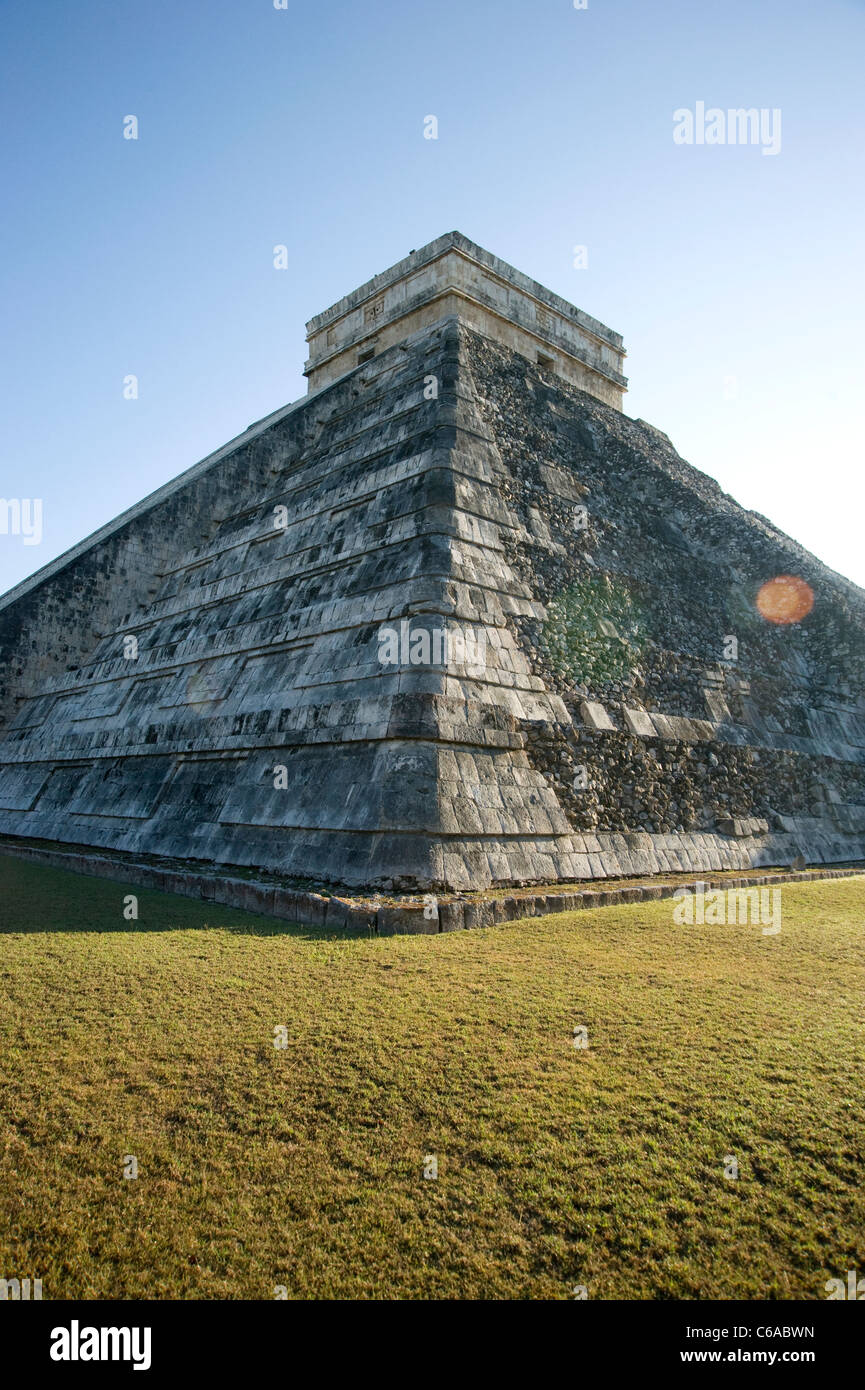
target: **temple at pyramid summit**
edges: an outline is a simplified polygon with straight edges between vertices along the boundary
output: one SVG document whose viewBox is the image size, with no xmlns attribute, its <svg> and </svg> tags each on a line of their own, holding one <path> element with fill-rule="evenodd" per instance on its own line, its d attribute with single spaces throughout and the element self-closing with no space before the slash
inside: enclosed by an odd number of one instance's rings
<svg viewBox="0 0 865 1390">
<path fill-rule="evenodd" d="M 358 890 L 425 892 L 769 865 L 850 863 L 865 858 L 865 594 L 683 460 L 663 432 L 624 413 L 624 347 L 621 336 L 454 231 L 409 255 L 309 321 L 308 395 L 277 410 L 0 598 L 0 837 L 242 870 Z"/>
</svg>

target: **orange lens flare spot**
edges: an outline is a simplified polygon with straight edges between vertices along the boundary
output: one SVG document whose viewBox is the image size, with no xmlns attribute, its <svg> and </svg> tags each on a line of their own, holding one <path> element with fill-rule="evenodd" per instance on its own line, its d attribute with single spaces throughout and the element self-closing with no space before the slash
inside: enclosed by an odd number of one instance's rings
<svg viewBox="0 0 865 1390">
<path fill-rule="evenodd" d="M 811 612 L 815 601 L 813 591 L 808 583 L 799 577 L 787 575 L 780 575 L 764 583 L 757 594 L 756 603 L 759 612 L 766 620 L 776 624 L 787 624 L 799 622 Z"/>
</svg>

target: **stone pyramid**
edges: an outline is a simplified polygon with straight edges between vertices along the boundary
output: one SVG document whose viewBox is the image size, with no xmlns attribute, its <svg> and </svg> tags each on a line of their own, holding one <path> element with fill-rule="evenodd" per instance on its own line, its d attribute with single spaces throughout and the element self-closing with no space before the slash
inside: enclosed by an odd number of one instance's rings
<svg viewBox="0 0 865 1390">
<path fill-rule="evenodd" d="M 423 248 L 310 323 L 310 395 L 268 417 L 0 599 L 0 835 L 255 869 L 352 888 L 455 889 L 791 862 L 843 862 L 865 858 L 865 595 L 682 460 L 662 433 L 621 413 L 621 338 L 455 233 Z"/>
</svg>

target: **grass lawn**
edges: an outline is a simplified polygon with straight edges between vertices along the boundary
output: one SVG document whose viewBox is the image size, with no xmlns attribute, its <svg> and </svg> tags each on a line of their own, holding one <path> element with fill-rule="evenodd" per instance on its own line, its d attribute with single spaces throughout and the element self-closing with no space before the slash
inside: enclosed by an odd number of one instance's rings
<svg viewBox="0 0 865 1390">
<path fill-rule="evenodd" d="M 276 1285 L 301 1298 L 567 1298 L 578 1283 L 594 1298 L 825 1298 L 824 1281 L 865 1264 L 865 878 L 785 885 L 781 934 L 765 937 L 757 926 L 674 926 L 671 901 L 614 907 L 435 937 L 339 938 L 218 907 L 0 857 L 0 1277 L 42 1278 L 44 1298 L 273 1298 Z M 139 899 L 138 923 L 122 918 L 126 892 Z M 124 1155 L 137 1157 L 138 1179 L 124 1179 Z M 426 1155 L 437 1155 L 438 1178 L 424 1178 Z M 578 1025 L 588 1029 L 588 1049 L 573 1046 Z M 738 1179 L 723 1174 L 727 1154 L 738 1160 Z M 286 1025 L 287 1047 L 274 1047 L 275 1026 Z"/>
</svg>

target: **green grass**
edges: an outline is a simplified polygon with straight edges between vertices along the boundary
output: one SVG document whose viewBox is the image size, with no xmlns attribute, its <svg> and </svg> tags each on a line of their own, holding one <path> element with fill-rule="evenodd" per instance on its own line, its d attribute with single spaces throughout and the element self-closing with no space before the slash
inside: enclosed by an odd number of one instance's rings
<svg viewBox="0 0 865 1390">
<path fill-rule="evenodd" d="M 825 1298 L 825 1279 L 865 1267 L 865 878 L 785 885 L 781 935 L 765 938 L 758 927 L 675 927 L 670 901 L 609 908 L 439 937 L 336 938 L 214 906 L 0 858 L 0 1276 L 42 1277 L 45 1298 L 270 1298 L 281 1283 L 293 1298 L 566 1298 L 581 1283 L 592 1298 Z M 140 898 L 139 923 L 122 920 L 123 893 Z M 138 1156 L 139 1179 L 122 1178 L 125 1154 Z M 423 1179 L 424 1155 L 438 1155 L 439 1178 Z M 574 1026 L 588 1027 L 589 1050 L 573 1047 Z M 723 1177 L 727 1153 L 738 1158 L 739 1180 Z M 272 1045 L 277 1024 L 288 1025 L 288 1048 Z"/>
</svg>

